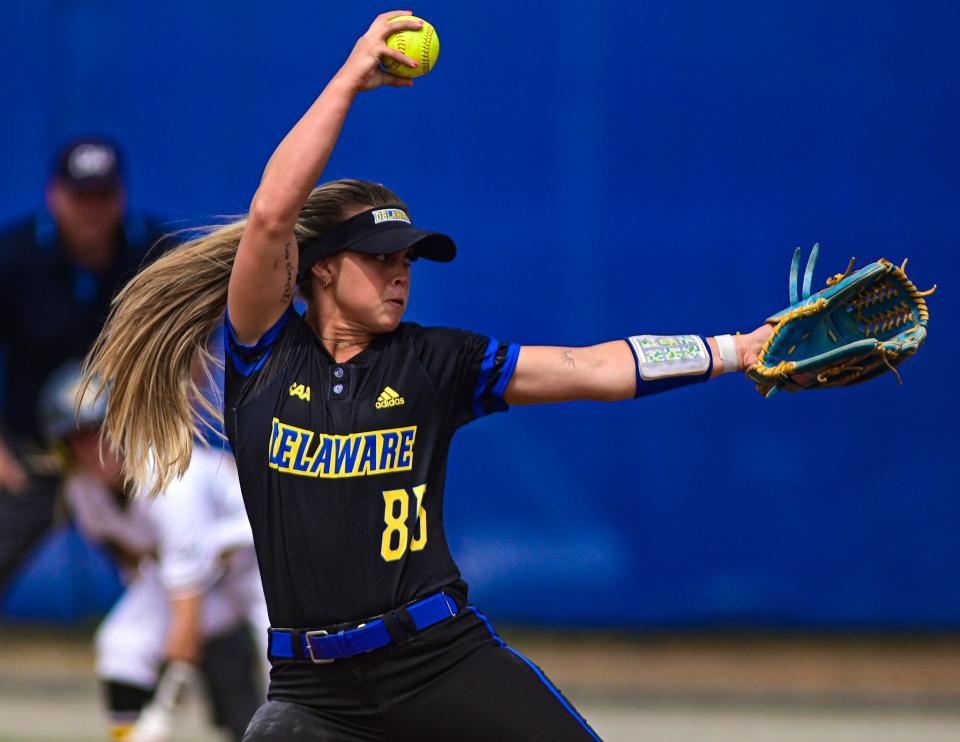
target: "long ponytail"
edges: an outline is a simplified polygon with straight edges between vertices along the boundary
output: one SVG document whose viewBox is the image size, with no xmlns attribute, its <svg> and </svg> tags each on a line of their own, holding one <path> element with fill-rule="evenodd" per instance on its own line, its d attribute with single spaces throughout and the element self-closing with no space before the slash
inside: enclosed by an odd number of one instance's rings
<svg viewBox="0 0 960 742">
<path fill-rule="evenodd" d="M 201 235 L 171 250 L 143 269 L 116 296 L 106 324 L 87 357 L 84 367 L 84 390 L 94 377 L 105 382 L 100 388 L 102 394 L 109 386 L 109 397 L 103 434 L 105 443 L 122 455 L 126 481 L 138 492 L 149 485 L 148 496 L 155 496 L 188 469 L 193 445 L 203 423 L 198 408 L 222 423 L 221 409 L 200 390 L 204 379 L 211 383 L 215 360 L 209 350 L 210 337 L 224 319 L 230 274 L 247 219 L 241 219 L 228 224 L 201 230 Z M 341 222 L 348 207 L 402 204 L 393 192 L 379 184 L 356 180 L 337 180 L 316 187 L 301 209 L 294 229 L 298 241 L 314 238 Z"/>
<path fill-rule="evenodd" d="M 104 430 L 109 445 L 123 454 L 125 477 L 138 488 L 153 480 L 149 495 L 156 495 L 173 479 L 183 474 L 189 464 L 194 437 L 200 432 L 194 404 L 198 403 L 218 420 L 221 414 L 200 391 L 194 364 L 199 364 L 202 376 L 210 376 L 214 362 L 208 350 L 208 339 L 224 316 L 229 278 L 246 219 L 212 229 L 163 255 L 130 280 L 114 300 L 108 321 L 90 352 L 84 367 L 85 384 L 95 377 L 109 382 L 109 400 Z"/>
</svg>

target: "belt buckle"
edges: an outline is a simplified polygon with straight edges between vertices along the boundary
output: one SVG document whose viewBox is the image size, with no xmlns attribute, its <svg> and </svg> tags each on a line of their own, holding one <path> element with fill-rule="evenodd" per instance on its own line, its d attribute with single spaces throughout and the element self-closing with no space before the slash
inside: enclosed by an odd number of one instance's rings
<svg viewBox="0 0 960 742">
<path fill-rule="evenodd" d="M 456 600 L 451 596 L 449 596 L 444 592 L 442 591 L 438 594 L 442 597 L 444 604 L 448 611 L 451 617 L 456 617 L 457 615 L 451 607 L 447 599 L 449 597 L 450 601 L 454 603 L 454 606 L 458 606 Z"/>
<path fill-rule="evenodd" d="M 304 632 L 306 648 L 310 661 L 315 664 L 326 664 L 334 662 L 333 658 L 328 659 L 320 658 L 316 658 L 314 654 L 312 644 L 310 640 L 311 636 L 328 636 L 329 632 L 321 629 Z"/>
</svg>

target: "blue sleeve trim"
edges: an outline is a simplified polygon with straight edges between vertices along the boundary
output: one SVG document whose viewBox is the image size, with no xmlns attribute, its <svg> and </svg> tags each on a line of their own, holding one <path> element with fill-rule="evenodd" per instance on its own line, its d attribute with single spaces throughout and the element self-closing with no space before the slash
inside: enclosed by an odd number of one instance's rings
<svg viewBox="0 0 960 742">
<path fill-rule="evenodd" d="M 515 343 L 508 344 L 506 357 L 497 382 L 492 391 L 492 393 L 499 404 L 500 409 L 504 410 L 508 407 L 503 398 L 506 388 L 514 374 L 521 346 Z"/>
<path fill-rule="evenodd" d="M 237 339 L 227 312 L 224 323 L 224 344 L 227 356 L 241 375 L 248 377 L 262 368 L 271 353 L 273 345 L 288 321 L 292 310 L 288 309 L 281 316 L 274 325 L 265 332 L 255 344 L 247 345 L 240 343 Z"/>
<path fill-rule="evenodd" d="M 479 371 L 472 399 L 472 406 L 473 412 L 476 417 L 480 417 L 486 414 L 483 396 L 493 370 L 496 355 L 499 344 L 497 340 L 490 338 Z"/>
<path fill-rule="evenodd" d="M 634 398 L 645 396 L 681 387 L 704 382 L 710 379 L 713 368 L 713 357 L 709 345 L 704 336 L 698 336 L 703 342 L 709 358 L 708 368 L 704 374 L 675 377 L 653 381 L 644 381 L 641 376 L 640 371 L 639 359 L 632 343 L 628 339 L 624 339 L 630 349 L 635 361 L 635 367 L 636 389 Z"/>
</svg>

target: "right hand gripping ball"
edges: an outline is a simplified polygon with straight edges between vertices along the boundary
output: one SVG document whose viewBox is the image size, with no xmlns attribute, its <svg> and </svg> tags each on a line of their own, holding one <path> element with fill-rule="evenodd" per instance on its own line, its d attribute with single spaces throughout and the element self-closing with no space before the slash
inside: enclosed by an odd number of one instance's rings
<svg viewBox="0 0 960 742">
<path fill-rule="evenodd" d="M 411 30 L 401 31 L 390 35 L 386 41 L 387 45 L 418 62 L 418 67 L 412 68 L 402 65 L 390 58 L 383 58 L 382 63 L 383 68 L 391 74 L 407 78 L 413 78 L 425 75 L 432 70 L 437 60 L 439 52 L 439 40 L 434 27 L 428 21 L 423 21 L 423 26 L 419 31 Z M 404 15 L 391 19 L 390 22 L 413 20 L 424 20 L 413 16 Z"/>
</svg>

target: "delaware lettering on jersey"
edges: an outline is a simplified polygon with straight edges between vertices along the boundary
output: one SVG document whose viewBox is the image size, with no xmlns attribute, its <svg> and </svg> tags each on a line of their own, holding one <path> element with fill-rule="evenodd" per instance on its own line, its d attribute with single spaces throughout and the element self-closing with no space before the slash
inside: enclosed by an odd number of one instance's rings
<svg viewBox="0 0 960 742">
<path fill-rule="evenodd" d="M 318 478 L 341 478 L 367 476 L 412 470 L 414 459 L 413 451 L 417 427 L 413 426 L 340 435 L 323 434 L 289 425 L 273 417 L 269 451 L 269 467 L 283 473 Z"/>
</svg>

